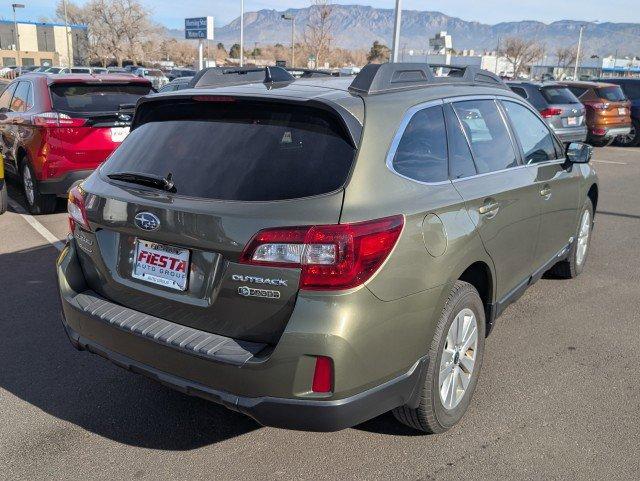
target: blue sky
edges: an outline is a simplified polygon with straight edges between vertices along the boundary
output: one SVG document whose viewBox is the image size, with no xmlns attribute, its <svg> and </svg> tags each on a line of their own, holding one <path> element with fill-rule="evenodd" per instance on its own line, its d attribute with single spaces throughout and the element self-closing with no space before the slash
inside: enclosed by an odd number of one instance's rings
<svg viewBox="0 0 640 481">
<path fill-rule="evenodd" d="M 546 22 L 564 19 L 570 19 L 591 21 L 634 22 L 640 23 L 640 9 L 638 5 L 639 0 L 559 0 L 474 0 L 403 0 L 403 8 L 418 10 L 433 10 L 464 19 L 493 24 L 504 21 L 539 20 Z M 181 2 L 174 0 L 141 0 L 152 12 L 155 20 L 169 27 L 182 27 L 184 17 L 211 15 L 215 16 L 217 25 L 223 25 L 239 15 L 240 0 L 189 0 Z M 19 12 L 19 19 L 36 21 L 43 17 L 53 17 L 56 0 L 23 0 L 27 8 Z M 245 0 L 245 7 L 247 11 L 269 8 L 278 9 L 306 7 L 312 2 L 308 0 Z M 334 0 L 334 3 L 351 4 L 357 3 L 386 8 L 394 8 L 395 0 L 370 0 L 350 1 Z M 9 2 L 3 3 L 0 12 L 0 17 L 10 19 L 12 15 Z"/>
</svg>

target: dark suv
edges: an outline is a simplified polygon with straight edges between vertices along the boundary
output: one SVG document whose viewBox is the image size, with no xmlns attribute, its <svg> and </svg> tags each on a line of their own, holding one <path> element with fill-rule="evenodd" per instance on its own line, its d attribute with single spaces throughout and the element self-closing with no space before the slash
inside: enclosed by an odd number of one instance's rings
<svg viewBox="0 0 640 481">
<path fill-rule="evenodd" d="M 456 424 L 466 410 L 479 377 L 487 335 L 504 309 L 547 272 L 570 279 L 585 269 L 598 195 L 597 177 L 588 163 L 592 147 L 577 142 L 565 148 L 535 109 L 488 72 L 472 68 L 432 68 L 421 64 L 387 64 L 366 66 L 355 79 L 326 77 L 296 80 L 284 70 L 210 69 L 197 74 L 193 88 L 140 99 L 129 136 L 100 169 L 69 193 L 71 235 L 56 264 L 66 332 L 74 346 L 102 356 L 131 371 L 247 414 L 266 425 L 315 430 L 335 430 L 352 426 L 392 409 L 399 420 L 419 430 L 441 432 Z"/>
<path fill-rule="evenodd" d="M 583 142 L 587 139 L 588 132 L 585 118 L 586 112 L 585 108 L 574 94 L 566 87 L 560 84 L 551 82 L 540 83 L 528 81 L 513 81 L 507 83 L 511 90 L 529 101 L 540 113 L 556 134 L 564 143 Z"/>
</svg>

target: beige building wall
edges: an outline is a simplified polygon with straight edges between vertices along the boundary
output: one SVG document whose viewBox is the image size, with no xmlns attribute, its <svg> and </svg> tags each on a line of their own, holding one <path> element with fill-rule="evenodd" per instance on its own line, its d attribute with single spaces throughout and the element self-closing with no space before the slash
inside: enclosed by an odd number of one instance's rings
<svg viewBox="0 0 640 481">
<path fill-rule="evenodd" d="M 54 41 L 55 49 L 59 54 L 59 60 L 61 66 L 70 66 L 70 58 L 72 54 L 73 50 L 73 35 L 69 35 L 69 51 L 67 48 L 67 43 L 64 26 L 53 26 L 54 36 Z"/>
<path fill-rule="evenodd" d="M 28 24 L 24 24 L 18 23 L 19 46 L 20 50 L 25 51 L 38 52 L 37 33 L 36 25 Z"/>
</svg>

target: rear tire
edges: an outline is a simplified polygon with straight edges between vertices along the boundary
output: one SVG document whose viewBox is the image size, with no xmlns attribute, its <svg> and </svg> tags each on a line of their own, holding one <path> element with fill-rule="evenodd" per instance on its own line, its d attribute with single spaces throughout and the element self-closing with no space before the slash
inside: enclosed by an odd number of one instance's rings
<svg viewBox="0 0 640 481">
<path fill-rule="evenodd" d="M 486 321 L 484 307 L 478 292 L 471 284 L 461 281 L 456 281 L 437 324 L 434 336 L 429 351 L 429 362 L 418 408 L 402 406 L 392 411 L 398 421 L 412 428 L 429 433 L 442 433 L 456 424 L 463 416 L 469 405 L 478 380 L 483 358 Z"/>
<path fill-rule="evenodd" d="M 33 170 L 26 157 L 21 164 L 21 176 L 24 194 L 27 206 L 30 213 L 35 215 L 44 214 L 50 214 L 54 212 L 57 204 L 57 197 L 53 195 L 40 194 L 39 186 Z"/>
<path fill-rule="evenodd" d="M 593 227 L 593 217 L 594 211 L 592 201 L 588 198 L 581 213 L 575 240 L 572 245 L 567 259 L 558 263 L 551 268 L 547 273 L 549 277 L 564 279 L 571 279 L 577 277 L 584 269 L 588 255 Z"/>
<path fill-rule="evenodd" d="M 624 136 L 620 136 L 615 139 L 614 145 L 624 147 L 634 147 L 640 145 L 640 120 L 636 120 L 634 119 L 632 123 L 632 129 L 630 134 Z"/>
<path fill-rule="evenodd" d="M 3 183 L 2 181 L 2 186 L 0 189 L 0 214 L 2 214 L 6 212 L 8 205 L 8 200 L 7 185 L 5 180 Z"/>
</svg>

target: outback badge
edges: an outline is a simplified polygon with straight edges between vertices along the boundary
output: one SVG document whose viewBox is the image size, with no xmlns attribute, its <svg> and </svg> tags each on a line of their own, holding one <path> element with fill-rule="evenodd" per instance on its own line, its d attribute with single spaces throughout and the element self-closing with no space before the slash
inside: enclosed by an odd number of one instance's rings
<svg viewBox="0 0 640 481">
<path fill-rule="evenodd" d="M 279 299 L 281 296 L 280 292 L 275 290 L 258 289 L 246 286 L 238 287 L 238 294 L 244 297 L 255 297 L 269 299 Z"/>
</svg>

